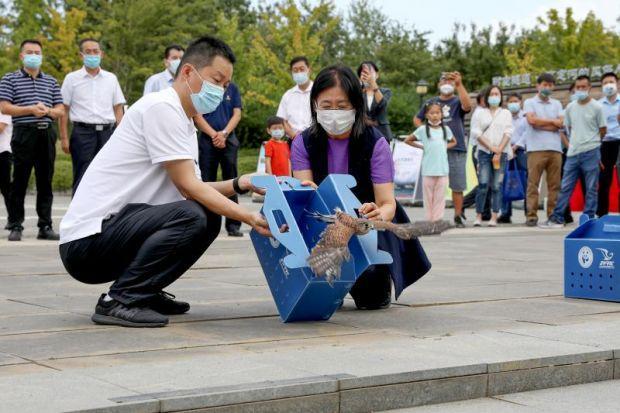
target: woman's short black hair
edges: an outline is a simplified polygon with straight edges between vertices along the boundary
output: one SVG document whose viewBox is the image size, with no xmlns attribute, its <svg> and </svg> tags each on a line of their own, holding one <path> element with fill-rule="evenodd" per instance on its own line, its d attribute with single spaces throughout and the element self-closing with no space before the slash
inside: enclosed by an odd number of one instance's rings
<svg viewBox="0 0 620 413">
<path fill-rule="evenodd" d="M 357 70 L 357 74 L 359 78 L 365 65 L 371 66 L 377 74 L 379 71 L 378 67 L 375 63 L 375 62 L 369 60 L 367 61 L 363 61 L 359 66 Z"/>
<path fill-rule="evenodd" d="M 500 87 L 496 85 L 492 85 L 486 89 L 484 97 L 484 101 L 487 107 L 489 107 L 489 97 L 492 90 L 495 89 L 499 90 L 500 94 L 500 106 L 504 99 L 504 95 L 502 90 L 501 87 Z"/>
<path fill-rule="evenodd" d="M 365 107 L 362 90 L 359 79 L 349 67 L 341 64 L 337 64 L 322 69 L 316 77 L 313 84 L 310 95 L 312 123 L 310 127 L 310 133 L 315 136 L 327 138 L 327 134 L 317 121 L 317 99 L 322 92 L 333 87 L 338 86 L 342 88 L 352 106 L 356 111 L 355 121 L 352 128 L 350 138 L 356 139 L 362 136 L 365 131 Z"/>
<path fill-rule="evenodd" d="M 478 93 L 476 97 L 476 103 L 479 105 L 484 102 L 484 98 L 489 87 L 488 86 L 486 87 L 481 89 Z"/>
</svg>

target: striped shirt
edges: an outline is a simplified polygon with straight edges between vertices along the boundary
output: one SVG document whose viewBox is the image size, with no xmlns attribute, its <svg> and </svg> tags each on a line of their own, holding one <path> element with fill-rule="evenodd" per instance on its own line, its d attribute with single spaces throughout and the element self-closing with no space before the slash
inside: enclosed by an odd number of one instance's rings
<svg viewBox="0 0 620 413">
<path fill-rule="evenodd" d="M 25 70 L 20 69 L 16 71 L 6 74 L 0 81 L 0 101 L 7 101 L 16 106 L 26 106 L 35 105 L 39 102 L 50 108 L 63 103 L 61 92 L 59 85 L 55 78 L 40 71 L 36 78 L 32 78 Z M 21 124 L 38 122 L 52 122 L 51 118 L 47 116 L 40 118 L 31 115 L 13 117 L 13 124 Z"/>
</svg>

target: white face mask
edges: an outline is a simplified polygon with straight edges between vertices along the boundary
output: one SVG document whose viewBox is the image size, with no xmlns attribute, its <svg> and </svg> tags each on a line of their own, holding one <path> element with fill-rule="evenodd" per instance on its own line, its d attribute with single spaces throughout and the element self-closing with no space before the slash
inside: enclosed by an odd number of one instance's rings
<svg viewBox="0 0 620 413">
<path fill-rule="evenodd" d="M 328 134 L 334 136 L 341 135 L 351 130 L 355 121 L 356 111 L 354 110 L 317 110 L 317 121 Z"/>
<path fill-rule="evenodd" d="M 454 86 L 451 84 L 447 83 L 440 86 L 439 90 L 442 95 L 450 95 L 454 93 Z"/>
<path fill-rule="evenodd" d="M 285 134 L 285 131 L 282 129 L 273 129 L 275 130 L 271 130 L 271 135 L 274 139 L 278 139 L 278 140 L 283 138 Z"/>
<path fill-rule="evenodd" d="M 612 96 L 617 93 L 617 87 L 615 83 L 608 83 L 602 87 L 602 90 L 605 96 L 611 97 Z"/>
<path fill-rule="evenodd" d="M 309 79 L 308 72 L 298 72 L 296 73 L 292 73 L 292 76 L 294 81 L 297 85 L 301 85 L 306 83 Z"/>
</svg>

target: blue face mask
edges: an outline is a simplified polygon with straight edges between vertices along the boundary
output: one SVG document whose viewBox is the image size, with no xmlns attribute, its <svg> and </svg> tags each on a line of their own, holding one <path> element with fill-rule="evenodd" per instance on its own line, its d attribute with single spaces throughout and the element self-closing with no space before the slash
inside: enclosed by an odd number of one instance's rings
<svg viewBox="0 0 620 413">
<path fill-rule="evenodd" d="M 575 91 L 574 95 L 578 101 L 582 101 L 588 98 L 589 97 L 589 93 L 588 91 L 584 91 L 578 90 L 579 91 Z"/>
<path fill-rule="evenodd" d="M 552 90 L 548 88 L 541 88 L 539 94 L 544 97 L 548 97 L 551 96 L 552 92 Z"/>
<path fill-rule="evenodd" d="M 186 83 L 191 93 L 190 97 L 195 110 L 200 114 L 207 114 L 213 112 L 220 104 L 222 102 L 225 90 L 219 86 L 211 83 L 203 79 L 195 68 L 194 69 L 202 81 L 202 85 L 201 90 L 197 93 L 193 93 L 186 79 Z"/>
<path fill-rule="evenodd" d="M 42 63 L 42 55 L 32 54 L 26 54 L 23 59 L 23 63 L 26 68 L 31 69 L 39 69 Z"/>
<path fill-rule="evenodd" d="M 84 66 L 90 69 L 95 69 L 99 67 L 101 62 L 101 56 L 99 55 L 84 55 L 84 59 L 83 60 Z"/>
<path fill-rule="evenodd" d="M 507 104 L 507 107 L 510 112 L 514 114 L 518 113 L 520 110 L 520 104 L 516 102 L 511 102 Z"/>
<path fill-rule="evenodd" d="M 496 107 L 500 105 L 501 101 L 501 98 L 498 96 L 489 96 L 488 101 L 490 106 Z"/>
<path fill-rule="evenodd" d="M 179 59 L 169 60 L 169 69 L 172 74 L 175 75 L 180 64 L 181 60 Z"/>
<path fill-rule="evenodd" d="M 569 100 L 572 102 L 577 100 L 577 97 L 575 93 L 574 93 L 570 95 Z"/>
</svg>

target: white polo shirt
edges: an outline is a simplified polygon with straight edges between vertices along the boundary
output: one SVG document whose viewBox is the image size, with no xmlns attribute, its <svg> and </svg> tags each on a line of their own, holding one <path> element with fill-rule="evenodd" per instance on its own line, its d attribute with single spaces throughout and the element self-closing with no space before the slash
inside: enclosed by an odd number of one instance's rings
<svg viewBox="0 0 620 413">
<path fill-rule="evenodd" d="M 113 73 L 100 69 L 98 73 L 94 76 L 90 75 L 83 66 L 82 68 L 66 75 L 61 88 L 61 92 L 64 104 L 70 107 L 69 114 L 69 119 L 73 122 L 81 122 L 91 124 L 106 124 L 115 123 L 114 106 L 125 104 L 126 101 L 117 78 Z"/>
<path fill-rule="evenodd" d="M 170 179 L 162 163 L 171 160 L 189 159 L 194 161 L 196 177 L 200 180 L 200 171 L 197 166 L 198 154 L 198 144 L 194 123 L 184 112 L 177 92 L 172 87 L 160 92 L 148 94 L 131 106 L 109 140 L 95 157 L 86 171 L 65 215 L 60 224 L 60 240 L 61 244 L 93 235 L 101 232 L 102 221 L 131 203 L 142 203 L 158 205 L 185 199 Z"/>
<path fill-rule="evenodd" d="M 12 116 L 0 113 L 0 123 L 6 125 L 4 129 L 0 134 L 0 153 L 7 152 L 11 152 L 11 145 L 10 145 L 12 134 L 12 128 L 13 130 L 12 121 Z"/>
<path fill-rule="evenodd" d="M 158 92 L 172 86 L 174 80 L 173 76 L 167 68 L 164 71 L 153 75 L 149 77 L 145 83 L 144 91 L 144 95 L 151 93 Z"/>
<path fill-rule="evenodd" d="M 282 98 L 276 115 L 286 120 L 287 120 L 293 129 L 298 132 L 301 132 L 311 125 L 311 117 L 310 94 L 313 82 L 311 81 L 306 90 L 301 90 L 298 85 L 297 85 L 285 92 Z"/>
</svg>

